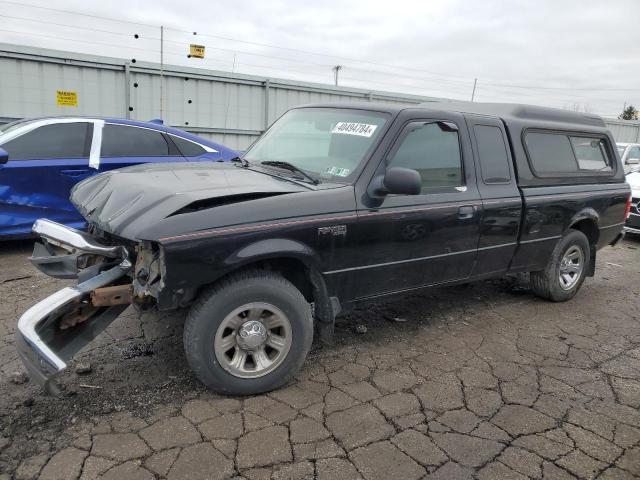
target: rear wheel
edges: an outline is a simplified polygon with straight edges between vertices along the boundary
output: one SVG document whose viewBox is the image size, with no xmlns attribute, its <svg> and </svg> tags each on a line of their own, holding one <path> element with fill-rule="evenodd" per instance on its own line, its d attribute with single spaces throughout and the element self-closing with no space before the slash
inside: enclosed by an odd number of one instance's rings
<svg viewBox="0 0 640 480">
<path fill-rule="evenodd" d="M 582 232 L 575 230 L 570 230 L 557 244 L 545 269 L 537 272 L 531 272 L 531 286 L 534 293 L 543 298 L 557 302 L 566 301 L 574 297 L 581 286 L 589 269 L 591 260 L 589 240 Z"/>
<path fill-rule="evenodd" d="M 273 272 L 253 271 L 234 276 L 203 294 L 196 302 L 189 313 L 185 324 L 184 345 L 187 359 L 194 372 L 203 383 L 213 390 L 231 394 L 255 394 L 278 388 L 291 378 L 301 367 L 312 343 L 313 325 L 310 306 L 301 293 L 290 282 Z"/>
</svg>

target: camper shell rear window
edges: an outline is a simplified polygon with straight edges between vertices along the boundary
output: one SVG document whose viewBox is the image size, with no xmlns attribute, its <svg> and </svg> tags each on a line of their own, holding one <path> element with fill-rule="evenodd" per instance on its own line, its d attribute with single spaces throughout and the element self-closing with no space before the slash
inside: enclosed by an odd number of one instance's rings
<svg viewBox="0 0 640 480">
<path fill-rule="evenodd" d="M 534 129 L 528 129 L 523 132 L 523 143 L 531 169 L 537 177 L 586 176 L 612 176 L 615 172 L 615 156 L 612 151 L 607 137 L 603 135 L 575 132 L 554 131 Z"/>
</svg>

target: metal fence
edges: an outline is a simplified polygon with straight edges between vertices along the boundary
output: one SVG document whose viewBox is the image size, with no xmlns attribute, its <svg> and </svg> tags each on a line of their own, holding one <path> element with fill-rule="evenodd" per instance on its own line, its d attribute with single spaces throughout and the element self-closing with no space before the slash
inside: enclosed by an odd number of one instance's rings
<svg viewBox="0 0 640 480">
<path fill-rule="evenodd" d="M 0 123 L 20 118 L 51 115 L 96 115 L 147 120 L 161 117 L 168 124 L 201 135 L 235 149 L 244 149 L 254 141 L 268 125 L 289 108 L 306 103 L 334 101 L 373 101 L 399 103 L 417 103 L 442 100 L 437 98 L 363 89 L 341 87 L 209 70 L 165 65 L 163 72 L 163 96 L 161 109 L 160 68 L 159 64 L 0 43 Z M 605 119 L 616 140 L 622 142 L 640 142 L 640 122 Z"/>
<path fill-rule="evenodd" d="M 617 142 L 640 143 L 640 121 L 636 121 L 613 119 L 604 119 Z"/>
<path fill-rule="evenodd" d="M 166 123 L 206 137 L 232 148 L 245 149 L 274 120 L 291 107 L 306 103 L 336 101 L 371 101 L 413 103 L 440 100 L 436 98 L 350 88 L 192 68 L 165 65 L 163 71 L 163 95 L 161 111 L 160 64 L 112 58 L 5 44 L 0 43 L 0 122 L 19 118 L 49 115 L 96 115 L 146 120 L 161 117 Z M 63 92 L 62 101 L 58 92 Z"/>
</svg>

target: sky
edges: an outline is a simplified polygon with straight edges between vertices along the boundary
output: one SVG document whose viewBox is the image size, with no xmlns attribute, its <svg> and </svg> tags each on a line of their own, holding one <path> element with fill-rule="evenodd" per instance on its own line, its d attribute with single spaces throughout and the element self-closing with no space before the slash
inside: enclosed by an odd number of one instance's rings
<svg viewBox="0 0 640 480">
<path fill-rule="evenodd" d="M 637 26 L 640 15 L 640 0 L 423 0 L 419 1 L 337 0 L 256 1 L 238 0 L 195 1 L 141 0 L 109 0 L 100 2 L 81 0 L 38 0 L 12 1 L 0 0 L 0 42 L 157 62 L 160 56 L 160 25 L 164 26 L 164 63 L 330 84 L 334 83 L 333 67 L 340 64 L 339 85 L 470 101 L 476 79 L 475 101 L 527 103 L 590 112 L 610 117 L 618 116 L 626 103 L 640 107 L 640 45 Z M 189 43 L 206 45 L 205 59 L 187 58 Z"/>
</svg>

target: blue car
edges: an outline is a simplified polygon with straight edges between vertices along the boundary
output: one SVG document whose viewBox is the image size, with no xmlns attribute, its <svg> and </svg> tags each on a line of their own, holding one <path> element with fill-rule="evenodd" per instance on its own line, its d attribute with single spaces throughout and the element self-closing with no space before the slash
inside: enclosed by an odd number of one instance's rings
<svg viewBox="0 0 640 480">
<path fill-rule="evenodd" d="M 238 156 L 238 152 L 183 131 L 163 126 L 160 121 L 143 122 L 108 118 L 55 117 L 23 120 L 0 126 L 0 239 L 25 238 L 31 236 L 31 227 L 35 220 L 43 217 L 77 228 L 84 228 L 84 220 L 69 201 L 70 190 L 77 183 L 87 178 L 108 170 L 144 163 L 199 161 L 227 161 Z"/>
</svg>

